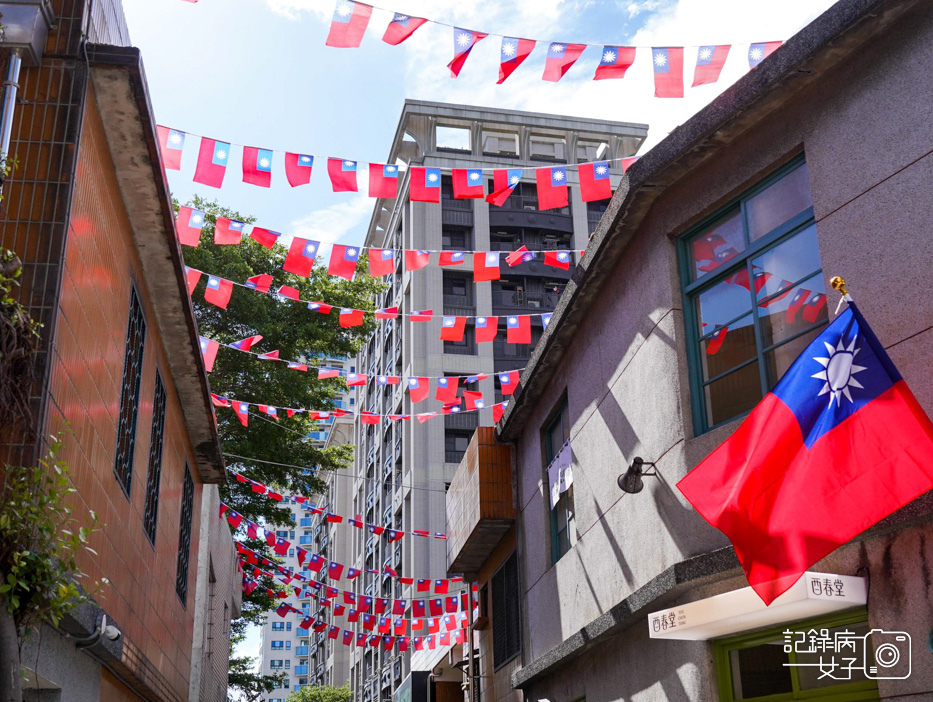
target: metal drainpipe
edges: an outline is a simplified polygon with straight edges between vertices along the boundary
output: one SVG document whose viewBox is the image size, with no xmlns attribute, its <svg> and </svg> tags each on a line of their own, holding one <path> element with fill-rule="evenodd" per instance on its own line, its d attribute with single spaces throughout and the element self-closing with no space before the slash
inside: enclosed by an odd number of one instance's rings
<svg viewBox="0 0 933 702">
<path fill-rule="evenodd" d="M 12 133 L 13 121 L 19 84 L 18 82 L 22 63 L 21 49 L 16 49 L 11 53 L 6 78 L 3 84 L 4 92 L 2 110 L 0 114 L 0 165 L 6 167 L 6 161 L 9 151 Z M 5 175 L 0 175 L 0 190 L 5 179 Z"/>
</svg>

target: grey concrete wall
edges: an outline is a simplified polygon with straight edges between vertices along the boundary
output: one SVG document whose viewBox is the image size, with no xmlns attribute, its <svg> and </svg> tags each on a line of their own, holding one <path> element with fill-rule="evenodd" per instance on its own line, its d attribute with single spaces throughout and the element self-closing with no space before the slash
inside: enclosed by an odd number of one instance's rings
<svg viewBox="0 0 933 702">
<path fill-rule="evenodd" d="M 88 702 L 100 700 L 102 666 L 86 652 L 77 649 L 74 640 L 65 637 L 46 625 L 40 625 L 39 630 L 31 632 L 24 642 L 21 653 L 22 667 L 29 677 L 23 686 L 23 700 L 51 700 L 55 702 Z M 37 680 L 39 689 L 35 690 Z"/>
<path fill-rule="evenodd" d="M 825 280 L 840 273 L 926 411 L 933 415 L 933 388 L 928 367 L 933 345 L 933 307 L 924 285 L 933 260 L 929 223 L 933 218 L 933 123 L 920 117 L 933 90 L 933 14 L 917 12 L 840 64 L 782 108 L 748 126 L 748 130 L 661 194 L 579 331 L 576 340 L 523 429 L 517 449 L 524 611 L 524 665 L 531 663 L 670 567 L 685 559 L 729 545 L 723 535 L 706 524 L 683 499 L 674 484 L 735 430 L 737 422 L 694 438 L 675 237 L 803 150 L 808 164 Z M 712 650 L 707 644 L 648 641 L 643 616 L 629 631 L 525 690 L 529 698 L 568 702 L 585 695 L 588 700 L 706 700 L 715 697 L 706 666 Z M 872 571 L 871 625 L 910 631 L 914 636 L 914 673 L 909 680 L 882 684 L 881 695 L 933 695 L 933 659 L 925 647 L 931 620 L 927 600 L 933 556 L 927 544 L 930 533 L 927 509 L 919 504 L 910 513 L 921 525 L 903 525 L 883 536 L 870 536 L 839 550 L 813 569 L 848 574 L 865 564 Z M 540 429 L 566 391 L 571 417 L 578 544 L 552 567 Z M 659 480 L 647 479 L 641 495 L 623 495 L 615 481 L 636 455 L 658 462 Z M 683 598 L 688 601 L 745 585 L 742 579 L 722 582 Z M 830 291 L 830 312 L 835 308 L 836 296 Z"/>
</svg>

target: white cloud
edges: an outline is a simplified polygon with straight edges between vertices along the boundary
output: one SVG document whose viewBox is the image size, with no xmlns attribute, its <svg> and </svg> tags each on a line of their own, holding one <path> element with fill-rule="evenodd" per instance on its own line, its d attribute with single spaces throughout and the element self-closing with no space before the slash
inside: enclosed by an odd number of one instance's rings
<svg viewBox="0 0 933 702">
<path fill-rule="evenodd" d="M 625 8 L 630 19 L 644 12 L 649 12 L 657 9 L 661 4 L 661 0 L 643 0 L 640 2 L 629 2 Z"/>
<path fill-rule="evenodd" d="M 315 240 L 325 244 L 338 242 L 346 235 L 352 232 L 357 234 L 353 240 L 363 240 L 363 232 L 354 231 L 366 226 L 372 213 L 374 200 L 361 194 L 312 212 L 292 222 L 287 232 L 283 234 L 282 243 L 287 245 L 293 236 Z"/>
</svg>

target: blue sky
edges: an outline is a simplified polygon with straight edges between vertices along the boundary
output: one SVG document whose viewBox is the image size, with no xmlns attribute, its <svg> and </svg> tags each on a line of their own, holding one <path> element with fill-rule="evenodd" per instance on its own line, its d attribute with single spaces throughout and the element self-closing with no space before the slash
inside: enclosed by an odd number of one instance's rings
<svg viewBox="0 0 933 702">
<path fill-rule="evenodd" d="M 832 4 L 831 0 L 506 0 L 495 2 L 436 0 L 381 0 L 387 8 L 479 31 L 540 40 L 533 54 L 503 85 L 496 85 L 501 38 L 493 35 L 478 44 L 456 81 L 445 67 L 452 57 L 452 29 L 428 24 L 395 48 L 379 41 L 391 15 L 375 10 L 361 49 L 331 49 L 323 46 L 334 7 L 334 0 L 200 0 L 196 5 L 178 0 L 123 0 L 131 38 L 142 53 L 156 118 L 161 124 L 239 144 L 377 162 L 386 159 L 404 98 L 422 99 L 649 123 L 649 137 L 642 154 L 747 71 L 747 45 L 751 42 L 786 39 Z M 237 148 L 221 191 L 191 183 L 199 140 L 189 136 L 181 172 L 168 172 L 173 194 L 183 202 L 196 192 L 258 219 L 258 223 L 281 232 L 327 241 L 362 242 L 371 212 L 371 201 L 363 195 L 331 192 L 324 161 L 317 161 L 311 185 L 293 189 L 284 182 L 279 155 L 271 190 L 242 184 Z M 603 44 L 658 46 L 733 44 L 719 83 L 688 90 L 685 99 L 654 99 L 649 53 L 641 50 L 624 80 L 591 81 Z M 594 44 L 558 84 L 541 81 L 546 43 L 552 41 Z M 685 50 L 685 84 L 691 83 L 697 48 Z M 258 653 L 258 634 L 252 635 L 242 649 L 249 654 Z"/>
</svg>

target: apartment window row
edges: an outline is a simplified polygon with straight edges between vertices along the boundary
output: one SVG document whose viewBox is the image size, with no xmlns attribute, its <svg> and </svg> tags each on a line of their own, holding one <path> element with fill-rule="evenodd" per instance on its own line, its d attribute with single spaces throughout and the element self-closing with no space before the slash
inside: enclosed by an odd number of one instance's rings
<svg viewBox="0 0 933 702">
<path fill-rule="evenodd" d="M 519 158 L 522 154 L 522 147 L 519 132 L 504 127 L 502 128 L 483 128 L 480 132 L 480 147 L 483 155 L 504 158 Z M 563 136 L 531 132 L 528 139 L 527 156 L 532 160 L 536 160 L 565 163 L 568 157 L 567 139 Z M 435 130 L 435 141 L 437 150 L 444 152 L 471 153 L 473 149 L 472 140 L 472 131 L 470 127 L 454 125 L 438 125 Z M 579 138 L 576 145 L 576 159 L 581 162 L 608 159 L 610 152 L 609 144 L 606 140 Z"/>
<path fill-rule="evenodd" d="M 745 415 L 772 389 L 797 357 L 829 321 L 807 166 L 801 157 L 783 167 L 678 239 L 688 350 L 688 361 L 695 434 L 699 434 Z M 557 562 L 577 541 L 572 483 L 549 510 L 552 564 Z M 543 464 L 545 473 L 571 434 L 567 400 L 563 400 L 542 428 Z"/>
</svg>

